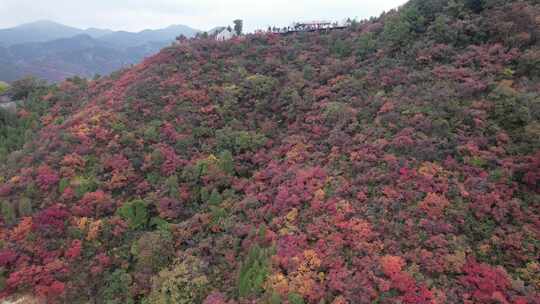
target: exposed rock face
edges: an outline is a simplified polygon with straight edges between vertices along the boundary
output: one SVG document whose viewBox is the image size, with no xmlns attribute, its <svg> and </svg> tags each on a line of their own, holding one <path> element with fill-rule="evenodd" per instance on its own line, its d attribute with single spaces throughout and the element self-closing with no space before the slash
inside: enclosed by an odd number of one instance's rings
<svg viewBox="0 0 540 304">
<path fill-rule="evenodd" d="M 44 304 L 45 302 L 34 297 L 29 295 L 19 295 L 21 296 L 16 296 L 5 299 L 0 302 L 0 304 Z"/>
<path fill-rule="evenodd" d="M 15 101 L 11 99 L 9 95 L 0 95 L 0 108 L 14 113 L 16 112 L 19 105 L 22 105 L 23 101 Z"/>
<path fill-rule="evenodd" d="M 1 108 L 10 112 L 16 112 L 17 108 L 17 106 L 16 102 L 7 102 L 9 103 L 4 103 L 0 104 L 0 106 Z"/>
</svg>

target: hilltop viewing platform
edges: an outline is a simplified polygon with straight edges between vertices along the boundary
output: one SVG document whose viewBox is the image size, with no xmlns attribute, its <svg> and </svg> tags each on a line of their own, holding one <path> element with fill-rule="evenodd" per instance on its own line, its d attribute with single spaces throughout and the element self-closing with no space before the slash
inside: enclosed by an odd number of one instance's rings
<svg viewBox="0 0 540 304">
<path fill-rule="evenodd" d="M 324 31 L 337 30 L 344 29 L 350 27 L 353 22 L 352 20 L 347 20 L 341 23 L 337 22 L 325 21 L 314 21 L 300 22 L 296 22 L 289 26 L 283 27 L 268 27 L 267 31 L 258 31 L 263 32 L 280 34 L 284 35 L 289 34 L 300 32 L 311 32 Z"/>
<path fill-rule="evenodd" d="M 295 22 L 288 26 L 282 27 L 270 26 L 265 30 L 261 29 L 253 31 L 256 34 L 273 34 L 286 35 L 299 32 L 316 32 L 338 30 L 345 29 L 353 25 L 355 21 L 349 18 L 341 22 L 333 21 L 320 20 L 301 22 Z M 194 38 L 200 38 L 211 37 L 218 41 L 225 41 L 242 35 L 241 25 L 237 25 L 234 30 L 231 26 L 224 26 L 215 28 L 210 31 L 197 34 Z M 186 40 L 184 39 L 176 39 L 179 40 Z M 239 18 L 237 21 L 241 21 Z"/>
</svg>

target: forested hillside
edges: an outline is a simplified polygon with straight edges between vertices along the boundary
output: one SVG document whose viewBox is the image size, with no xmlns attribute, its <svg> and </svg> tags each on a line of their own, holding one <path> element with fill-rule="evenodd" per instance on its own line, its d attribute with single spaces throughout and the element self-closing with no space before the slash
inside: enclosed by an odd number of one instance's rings
<svg viewBox="0 0 540 304">
<path fill-rule="evenodd" d="M 326 303 L 540 303 L 540 3 L 536 0 L 413 0 L 400 9 L 343 30 L 286 35 L 270 34 L 247 35 L 224 42 L 196 38 L 166 49 L 134 67 L 94 81 L 70 79 L 44 91 L 31 89 L 32 102 L 19 110 L 17 118 L 36 117 L 23 146 L 14 145 L 2 163 L 0 253 L 2 295 L 32 294 L 51 303 L 269 303 L 273 304 Z"/>
</svg>

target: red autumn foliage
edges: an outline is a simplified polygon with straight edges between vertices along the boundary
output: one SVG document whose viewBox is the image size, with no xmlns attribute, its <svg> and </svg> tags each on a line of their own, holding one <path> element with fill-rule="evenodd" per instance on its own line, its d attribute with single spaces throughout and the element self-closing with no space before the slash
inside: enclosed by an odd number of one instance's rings
<svg viewBox="0 0 540 304">
<path fill-rule="evenodd" d="M 420 203 L 418 207 L 422 210 L 429 216 L 434 218 L 438 218 L 442 216 L 445 208 L 449 206 L 450 202 L 444 197 L 438 195 L 434 193 L 428 193 L 425 199 Z"/>
<path fill-rule="evenodd" d="M 401 257 L 397 256 L 392 256 L 386 255 L 388 256 L 383 256 L 380 260 L 381 267 L 384 274 L 391 278 L 401 273 L 402 270 L 405 265 L 405 262 Z"/>
<path fill-rule="evenodd" d="M 39 212 L 33 219 L 32 226 L 32 230 L 37 233 L 48 235 L 50 234 L 55 235 L 62 234 L 64 231 L 67 223 L 66 222 L 69 217 L 70 217 L 70 213 L 63 208 L 59 206 L 53 206 Z"/>
<path fill-rule="evenodd" d="M 114 212 L 115 208 L 114 202 L 110 195 L 99 189 L 98 191 L 86 193 L 82 198 L 76 205 L 72 207 L 72 213 L 79 216 L 94 217 L 98 217 L 105 216 Z"/>
<path fill-rule="evenodd" d="M 488 265 L 472 261 L 468 261 L 463 268 L 465 275 L 460 278 L 460 282 L 471 292 L 473 299 L 481 303 L 487 303 L 491 301 L 501 300 L 502 302 L 508 301 L 505 291 L 510 287 L 510 281 L 506 273 L 501 270 Z"/>
<path fill-rule="evenodd" d="M 82 249 L 82 241 L 78 240 L 74 240 L 64 254 L 64 255 L 67 259 L 72 260 L 76 259 L 79 257 L 80 257 Z"/>
<path fill-rule="evenodd" d="M 538 201 L 540 161 L 538 133 L 538 30 L 535 19 L 540 13 L 537 1 L 439 1 L 413 0 L 396 11 L 337 30 L 288 34 L 264 33 L 250 34 L 223 42 L 202 38 L 187 40 L 167 48 L 138 65 L 95 80 L 71 79 L 49 89 L 39 107 L 25 107 L 34 137 L 2 156 L 0 190 L 3 219 L 0 234 L 0 272 L 7 282 L 1 296 L 32 292 L 50 303 L 136 303 L 150 301 L 169 286 L 181 286 L 184 302 L 227 303 L 443 303 L 538 303 L 540 288 L 539 244 L 540 208 Z"/>
<path fill-rule="evenodd" d="M 57 173 L 47 165 L 41 165 L 37 170 L 36 182 L 42 191 L 46 191 L 49 190 L 57 184 L 59 180 L 59 177 Z"/>
<path fill-rule="evenodd" d="M 17 259 L 17 254 L 15 251 L 7 249 L 0 251 L 0 265 L 3 267 L 7 267 L 11 264 L 15 262 Z"/>
</svg>

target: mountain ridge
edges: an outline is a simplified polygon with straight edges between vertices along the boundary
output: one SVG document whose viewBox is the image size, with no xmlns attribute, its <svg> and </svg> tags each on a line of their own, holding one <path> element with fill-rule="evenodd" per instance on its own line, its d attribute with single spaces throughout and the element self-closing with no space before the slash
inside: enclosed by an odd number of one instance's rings
<svg viewBox="0 0 540 304">
<path fill-rule="evenodd" d="M 145 35 L 152 34 L 159 37 L 160 33 L 167 33 L 160 37 L 159 41 L 175 39 L 166 31 L 172 29 L 179 30 L 180 34 L 184 34 L 190 37 L 201 31 L 185 25 L 171 25 L 161 29 L 147 29 L 135 32 L 123 31 L 116 31 L 108 29 L 91 28 L 83 29 L 69 26 L 49 20 L 39 20 L 37 21 L 23 24 L 10 28 L 0 29 L 0 41 L 5 46 L 30 42 L 43 42 L 65 38 L 70 38 L 77 35 L 83 34 L 87 34 L 94 38 L 98 39 L 104 36 L 117 34 L 118 35 L 137 35 L 141 34 Z"/>
<path fill-rule="evenodd" d="M 183 25 L 171 25 L 164 29 L 152 30 L 145 30 L 135 33 L 92 28 L 84 30 L 65 26 L 51 21 L 40 21 L 26 24 L 12 29 L 0 30 L 0 51 L 3 55 L 0 59 L 0 79 L 10 82 L 29 75 L 33 75 L 51 81 L 59 81 L 71 76 L 92 77 L 97 74 L 108 74 L 123 67 L 140 62 L 145 57 L 157 52 L 174 41 L 177 36 L 182 35 L 192 37 L 199 31 Z M 84 58 L 99 58 L 104 59 L 88 63 Z M 70 52 L 69 60 L 63 60 L 61 55 Z M 12 44 L 9 39 L 13 36 L 17 38 L 19 42 Z M 78 64 L 75 60 L 77 51 L 81 59 Z M 31 41 L 22 42 L 25 35 Z"/>
</svg>

